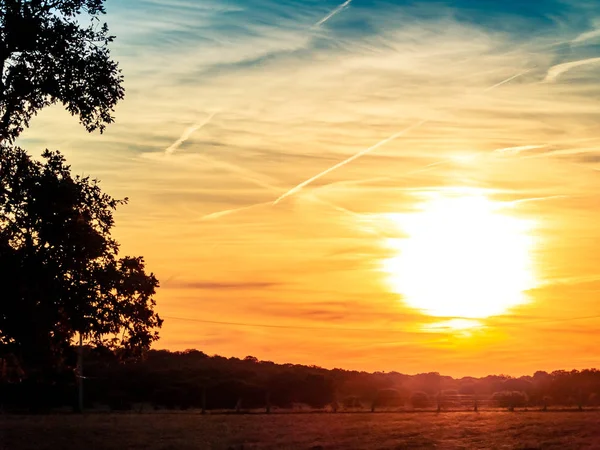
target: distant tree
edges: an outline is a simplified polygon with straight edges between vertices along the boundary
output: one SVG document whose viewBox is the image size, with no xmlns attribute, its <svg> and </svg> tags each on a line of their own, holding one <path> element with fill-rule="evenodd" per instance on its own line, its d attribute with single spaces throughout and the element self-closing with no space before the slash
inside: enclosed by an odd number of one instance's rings
<svg viewBox="0 0 600 450">
<path fill-rule="evenodd" d="M 323 408 L 334 400 L 334 396 L 335 390 L 331 379 L 320 374 L 308 374 L 301 384 L 300 394 L 298 399 L 312 408 L 319 409 Z M 314 366 L 308 366 L 314 369 Z"/>
<path fill-rule="evenodd" d="M 493 404 L 499 407 L 503 407 L 507 408 L 512 411 L 517 407 L 522 407 L 527 405 L 528 397 L 524 392 L 518 391 L 500 391 L 493 394 L 491 400 Z"/>
<path fill-rule="evenodd" d="M 154 311 L 155 302 L 153 298 L 158 282 L 154 275 L 146 273 L 143 259 L 139 257 L 118 257 L 119 244 L 111 237 L 114 210 L 126 201 L 116 200 L 102 192 L 96 181 L 72 175 L 62 155 L 46 151 L 41 162 L 32 160 L 22 149 L 0 146 L 0 286 L 2 298 L 0 302 L 0 355 L 13 354 L 20 361 L 27 377 L 40 370 L 51 370 L 74 364 L 70 359 L 72 341 L 79 332 L 89 345 L 118 349 L 126 354 L 137 355 L 157 339 L 162 320 Z"/>
<path fill-rule="evenodd" d="M 593 393 L 589 395 L 588 404 L 591 406 L 597 407 L 600 406 L 600 395 L 597 394 L 599 393 Z"/>
<path fill-rule="evenodd" d="M 548 396 L 544 396 L 542 399 L 542 409 L 543 411 L 547 411 L 549 405 L 550 406 L 552 403 L 552 398 Z"/>
<path fill-rule="evenodd" d="M 456 408 L 461 406 L 461 397 L 458 390 L 452 389 L 447 389 L 449 390 L 444 390 L 439 393 L 439 407 L 445 409 Z"/>
<path fill-rule="evenodd" d="M 105 126 L 113 121 L 112 113 L 115 105 L 124 95 L 121 73 L 116 62 L 111 59 L 108 46 L 115 38 L 109 34 L 107 25 L 100 22 L 100 16 L 105 13 L 104 0 L 0 0 L 0 62 L 2 70 L 0 80 L 0 143 L 13 142 L 39 110 L 51 104 L 62 103 L 72 115 L 77 115 L 82 125 L 89 131 L 98 129 L 102 132 Z"/>
<path fill-rule="evenodd" d="M 425 408 L 429 406 L 430 404 L 430 399 L 426 392 L 418 391 L 412 394 L 410 398 L 410 403 L 412 404 L 413 408 Z"/>
<path fill-rule="evenodd" d="M 377 407 L 399 407 L 404 405 L 405 400 L 401 393 L 396 389 L 388 388 L 378 390 L 376 395 L 375 402 Z"/>
<path fill-rule="evenodd" d="M 347 409 L 358 408 L 362 408 L 362 403 L 358 397 L 356 396 L 349 396 L 344 398 L 342 403 L 344 408 Z"/>
</svg>

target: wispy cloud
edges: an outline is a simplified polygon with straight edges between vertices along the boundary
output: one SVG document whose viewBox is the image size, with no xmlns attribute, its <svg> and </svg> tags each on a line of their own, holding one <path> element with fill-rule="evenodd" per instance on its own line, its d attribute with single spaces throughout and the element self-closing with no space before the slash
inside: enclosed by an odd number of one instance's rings
<svg viewBox="0 0 600 450">
<path fill-rule="evenodd" d="M 547 83 L 555 81 L 563 74 L 575 68 L 600 62 L 600 57 L 593 57 L 595 58 L 590 58 L 578 60 L 560 64 L 553 66 L 549 69 L 545 78 L 543 81 Z"/>
<path fill-rule="evenodd" d="M 570 41 L 575 44 L 579 44 L 583 42 L 598 38 L 600 38 L 600 29 L 595 29 L 578 35 L 574 40 Z"/>
<path fill-rule="evenodd" d="M 271 282 L 251 281 L 246 282 L 240 281 L 182 281 L 177 280 L 164 284 L 171 288 L 193 289 L 204 290 L 240 290 L 265 289 L 280 286 L 280 283 Z"/>
</svg>

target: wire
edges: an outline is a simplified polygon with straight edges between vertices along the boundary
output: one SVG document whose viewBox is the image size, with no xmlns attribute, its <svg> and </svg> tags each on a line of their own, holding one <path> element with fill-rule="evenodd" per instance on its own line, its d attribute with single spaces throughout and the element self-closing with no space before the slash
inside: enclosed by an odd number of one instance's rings
<svg viewBox="0 0 600 450">
<path fill-rule="evenodd" d="M 193 318 L 188 318 L 172 316 L 161 316 L 166 319 L 185 321 L 228 326 L 254 327 L 259 328 L 289 329 L 308 330 L 339 331 L 374 332 L 400 332 L 405 333 L 405 330 L 394 329 L 372 328 L 331 327 L 315 326 L 274 325 L 270 324 L 222 321 L 208 320 Z M 556 323 L 574 321 L 595 319 L 600 318 L 600 315 L 587 316 L 557 319 L 546 319 L 529 321 L 525 324 Z M 497 324 L 498 327 L 507 326 L 521 326 L 526 325 L 522 322 L 516 323 Z M 457 318 L 439 318 L 440 321 L 455 319 Z"/>
</svg>

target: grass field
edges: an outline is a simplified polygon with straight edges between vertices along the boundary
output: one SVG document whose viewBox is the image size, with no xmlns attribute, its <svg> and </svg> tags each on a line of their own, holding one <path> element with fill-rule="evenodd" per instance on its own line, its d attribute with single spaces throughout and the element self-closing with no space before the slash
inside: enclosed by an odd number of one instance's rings
<svg viewBox="0 0 600 450">
<path fill-rule="evenodd" d="M 600 448 L 600 412 L 481 412 L 483 413 L 361 414 L 206 415 L 186 414 L 111 414 L 28 416 L 0 416 L 0 450 L 82 449 L 87 450 L 106 450 L 142 449 L 146 450 L 207 449 L 426 449 L 470 449 L 481 448 L 504 449 L 553 449 Z"/>
</svg>

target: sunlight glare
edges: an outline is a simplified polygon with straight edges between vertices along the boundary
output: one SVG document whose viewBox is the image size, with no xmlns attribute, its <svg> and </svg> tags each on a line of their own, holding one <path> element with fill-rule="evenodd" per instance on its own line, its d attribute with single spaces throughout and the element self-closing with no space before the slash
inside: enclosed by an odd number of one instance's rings
<svg viewBox="0 0 600 450">
<path fill-rule="evenodd" d="M 388 244 L 397 254 L 383 263 L 383 270 L 388 274 L 392 290 L 401 295 L 408 306 L 418 309 L 431 316 L 476 319 L 502 314 L 511 308 L 527 301 L 524 292 L 536 286 L 532 260 L 533 241 L 530 221 L 510 216 L 500 211 L 504 204 L 492 201 L 482 193 L 460 191 L 453 192 L 438 192 L 429 196 L 416 212 L 388 215 L 406 237 L 389 239 Z"/>
</svg>

